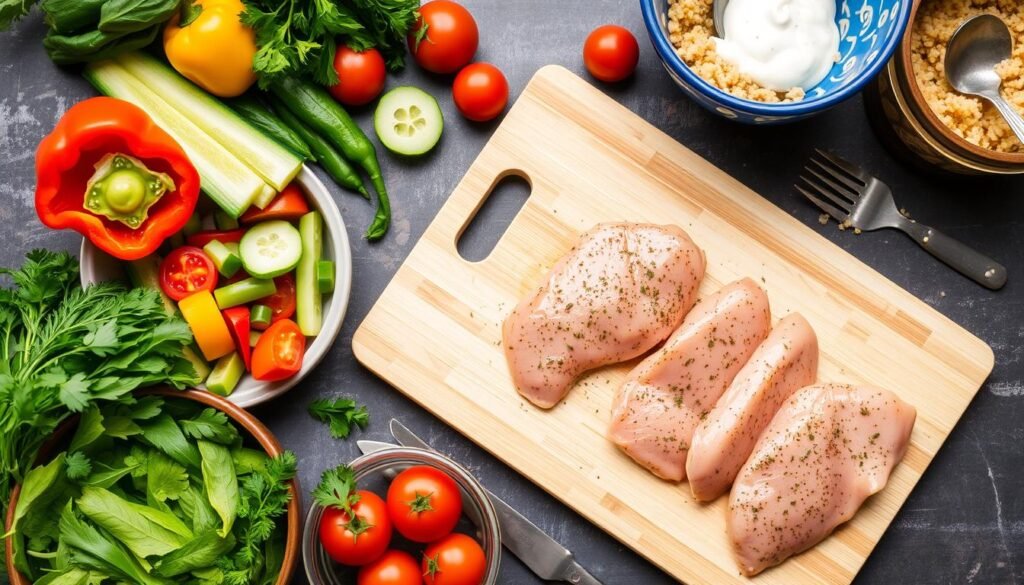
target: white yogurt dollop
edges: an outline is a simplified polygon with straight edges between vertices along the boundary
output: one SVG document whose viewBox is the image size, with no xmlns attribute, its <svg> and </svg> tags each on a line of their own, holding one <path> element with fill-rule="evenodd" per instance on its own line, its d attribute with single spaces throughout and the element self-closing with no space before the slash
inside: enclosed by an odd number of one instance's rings
<svg viewBox="0 0 1024 585">
<path fill-rule="evenodd" d="M 783 93 L 795 87 L 810 89 L 822 81 L 834 66 L 839 46 L 839 32 L 835 20 L 836 6 L 834 0 L 730 0 L 724 16 L 724 39 L 715 39 L 719 55 L 736 66 L 760 85 Z"/>
</svg>

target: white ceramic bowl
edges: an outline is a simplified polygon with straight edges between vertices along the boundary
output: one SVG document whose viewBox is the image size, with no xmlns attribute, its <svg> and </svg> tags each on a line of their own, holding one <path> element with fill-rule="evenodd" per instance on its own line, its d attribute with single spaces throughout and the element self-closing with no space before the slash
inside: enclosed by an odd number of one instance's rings
<svg viewBox="0 0 1024 585">
<path fill-rule="evenodd" d="M 300 381 L 324 358 L 340 331 L 349 300 L 352 270 L 351 252 L 346 229 L 340 212 L 329 191 L 308 167 L 304 167 L 296 179 L 307 195 L 311 206 L 319 210 L 324 217 L 323 258 L 335 261 L 336 271 L 336 284 L 333 292 L 324 296 L 323 325 L 321 332 L 308 344 L 302 368 L 295 376 L 279 382 L 262 382 L 246 375 L 227 399 L 242 407 L 249 407 L 269 400 L 287 391 Z M 123 262 L 108 255 L 91 244 L 88 239 L 83 239 L 80 255 L 81 265 L 81 279 L 83 286 L 99 282 L 117 280 L 127 281 L 123 266 Z"/>
</svg>

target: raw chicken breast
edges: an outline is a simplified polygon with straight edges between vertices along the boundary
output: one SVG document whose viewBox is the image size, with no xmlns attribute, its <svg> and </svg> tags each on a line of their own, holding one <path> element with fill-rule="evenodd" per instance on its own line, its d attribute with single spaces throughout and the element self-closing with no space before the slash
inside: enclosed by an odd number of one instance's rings
<svg viewBox="0 0 1024 585">
<path fill-rule="evenodd" d="M 694 498 L 709 502 L 726 492 L 752 451 L 758 438 L 786 399 L 796 391 L 813 383 L 816 379 L 819 356 L 817 337 L 809 323 L 797 312 L 781 320 L 757 349 L 709 414 L 694 433 L 686 463 L 686 473 Z"/>
<path fill-rule="evenodd" d="M 599 225 L 582 235 L 578 244 L 555 265 L 542 286 L 522 301 L 503 323 L 503 342 L 513 380 L 519 393 L 539 407 L 552 408 L 567 394 L 576 378 L 587 370 L 631 359 L 644 354 L 666 338 L 680 323 L 693 305 L 705 270 L 705 255 L 679 227 L 624 223 Z"/>
<path fill-rule="evenodd" d="M 676 481 L 685 479 L 685 462 L 694 430 L 712 408 L 757 347 L 768 334 L 770 323 L 769 303 L 765 292 L 748 278 L 728 285 L 698 303 L 664 346 L 638 365 L 620 388 L 613 403 L 609 438 L 637 462 L 661 478 Z"/>
<path fill-rule="evenodd" d="M 887 390 L 843 385 L 817 385 L 798 390 L 782 407 L 759 440 L 752 455 L 738 475 L 730 495 L 728 529 L 741 570 L 749 577 L 812 547 L 853 516 L 866 499 L 884 487 L 892 470 L 905 454 L 916 417 L 915 409 Z"/>
</svg>

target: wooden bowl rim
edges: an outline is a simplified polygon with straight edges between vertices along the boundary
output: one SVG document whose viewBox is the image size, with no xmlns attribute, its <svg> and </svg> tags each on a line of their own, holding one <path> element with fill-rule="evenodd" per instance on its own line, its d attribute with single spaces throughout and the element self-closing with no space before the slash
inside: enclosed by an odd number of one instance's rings
<svg viewBox="0 0 1024 585">
<path fill-rule="evenodd" d="M 154 395 L 195 401 L 223 412 L 248 432 L 272 458 L 283 452 L 281 445 L 271 431 L 252 414 L 224 398 L 206 391 L 191 389 L 181 391 L 168 388 L 155 388 L 137 391 L 136 396 Z M 301 522 L 298 479 L 294 478 L 290 483 L 291 500 L 288 506 L 285 554 L 279 575 L 275 585 L 286 585 L 290 582 L 298 561 L 301 543 Z M 59 443 L 78 422 L 77 416 L 62 423 L 47 442 L 42 445 L 36 463 L 49 459 Z M 15 569 L 12 548 L 12 537 L 5 537 L 5 566 L 12 585 L 31 585 L 30 581 Z M 13 521 L 15 508 L 21 489 L 21 483 L 13 488 L 3 532 L 8 532 Z"/>
<path fill-rule="evenodd" d="M 941 121 L 924 98 L 914 71 L 912 55 L 912 44 L 917 14 L 924 0 L 914 0 L 909 24 L 900 45 L 897 61 L 897 69 L 910 98 L 909 103 L 921 118 L 922 124 L 928 131 L 936 133 L 945 144 L 956 148 L 986 163 L 1000 166 L 1011 165 L 1017 166 L 1024 165 L 1024 152 L 1016 153 L 1006 153 L 980 147 L 959 136 Z M 901 80 L 895 80 L 898 84 Z"/>
</svg>

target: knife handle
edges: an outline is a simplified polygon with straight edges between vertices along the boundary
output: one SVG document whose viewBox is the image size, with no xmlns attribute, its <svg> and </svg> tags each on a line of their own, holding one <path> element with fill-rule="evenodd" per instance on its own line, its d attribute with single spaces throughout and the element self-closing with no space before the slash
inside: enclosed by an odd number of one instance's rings
<svg viewBox="0 0 1024 585">
<path fill-rule="evenodd" d="M 568 573 L 564 581 L 576 585 L 604 585 L 601 581 L 596 578 L 580 565 L 574 561 L 573 566 Z"/>
</svg>

